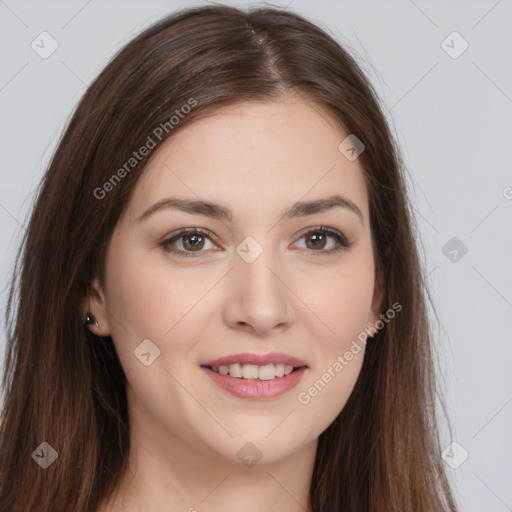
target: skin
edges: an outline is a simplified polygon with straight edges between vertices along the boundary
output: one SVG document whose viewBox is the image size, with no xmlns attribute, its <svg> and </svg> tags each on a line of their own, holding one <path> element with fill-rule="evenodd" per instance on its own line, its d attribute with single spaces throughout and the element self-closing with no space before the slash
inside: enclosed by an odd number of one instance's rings
<svg viewBox="0 0 512 512">
<path fill-rule="evenodd" d="M 148 511 L 310 511 L 308 497 L 318 437 L 338 415 L 349 397 L 361 368 L 365 347 L 305 406 L 296 396 L 313 385 L 364 330 L 378 321 L 383 294 L 375 279 L 367 191 L 359 161 L 349 161 L 337 148 L 346 135 L 323 110 L 289 94 L 277 101 L 245 103 L 220 109 L 213 116 L 195 121 L 158 146 L 115 229 L 107 253 L 105 283 L 94 280 L 84 312 L 90 310 L 100 325 L 90 327 L 99 336 L 112 336 L 127 378 L 131 441 L 128 472 L 118 493 L 100 510 Z M 258 353 L 283 352 L 303 359 L 310 366 L 297 386 L 279 397 L 261 400 L 237 398 L 218 387 L 199 366 L 202 362 L 240 352 Z M 234 222 L 189 213 L 166 208 L 139 222 L 135 220 L 151 205 L 168 196 L 212 201 L 232 209 Z M 351 210 L 338 207 L 303 217 L 280 220 L 285 210 L 295 202 L 329 197 L 334 193 L 343 194 L 361 209 L 362 220 Z M 167 252 L 157 244 L 182 228 L 200 227 L 213 235 L 190 257 L 180 257 Z M 328 252 L 338 244 L 331 236 L 316 250 L 307 228 L 326 226 L 343 233 L 353 245 L 338 252 Z M 263 247 L 263 253 L 252 263 L 246 263 L 234 250 L 249 235 Z M 160 349 L 160 356 L 146 367 L 133 353 L 143 339 L 149 339 Z M 261 452 L 261 459 L 252 468 L 241 463 L 236 453 L 249 441 Z M 188 239 L 178 238 L 172 247 L 193 252 Z"/>
</svg>

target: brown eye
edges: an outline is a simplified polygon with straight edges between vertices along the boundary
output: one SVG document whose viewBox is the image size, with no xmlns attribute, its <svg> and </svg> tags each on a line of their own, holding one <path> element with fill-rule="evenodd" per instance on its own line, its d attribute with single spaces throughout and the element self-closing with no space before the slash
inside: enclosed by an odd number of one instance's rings
<svg viewBox="0 0 512 512">
<path fill-rule="evenodd" d="M 208 233 L 196 228 L 192 229 L 182 230 L 169 238 L 159 243 L 160 246 L 167 252 L 186 257 L 189 256 L 199 256 L 204 252 L 210 252 L 205 249 L 205 244 L 209 241 L 213 247 L 214 246 Z"/>
<path fill-rule="evenodd" d="M 305 239 L 311 241 L 311 244 L 306 243 L 309 249 L 321 249 L 325 248 L 327 237 L 328 236 L 323 233 L 315 232 L 314 233 L 310 235 L 306 235 Z"/>
<path fill-rule="evenodd" d="M 343 234 L 331 228 L 324 227 L 312 229 L 301 236 L 300 240 L 304 239 L 306 240 L 305 245 L 308 252 L 313 255 L 328 255 L 344 249 L 348 249 L 351 245 Z M 332 244 L 329 240 L 333 240 Z M 330 243 L 330 247 L 326 248 L 329 245 Z"/>
<path fill-rule="evenodd" d="M 201 235 L 193 234 L 195 235 L 186 235 L 182 236 L 183 241 L 184 239 L 183 245 L 186 250 L 191 250 L 193 251 L 197 249 L 202 249 L 204 246 L 204 237 Z"/>
</svg>

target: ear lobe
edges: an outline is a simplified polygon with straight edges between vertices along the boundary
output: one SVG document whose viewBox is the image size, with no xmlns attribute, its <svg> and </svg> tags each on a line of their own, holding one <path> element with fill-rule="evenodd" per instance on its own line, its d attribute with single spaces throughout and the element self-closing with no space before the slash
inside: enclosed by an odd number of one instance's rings
<svg viewBox="0 0 512 512">
<path fill-rule="evenodd" d="M 85 322 L 85 317 L 89 312 L 94 318 L 98 325 L 92 325 L 88 328 L 97 335 L 104 337 L 110 335 L 110 328 L 108 320 L 106 300 L 104 295 L 103 288 L 97 277 L 88 285 L 88 295 L 84 302 L 82 316 Z"/>
</svg>

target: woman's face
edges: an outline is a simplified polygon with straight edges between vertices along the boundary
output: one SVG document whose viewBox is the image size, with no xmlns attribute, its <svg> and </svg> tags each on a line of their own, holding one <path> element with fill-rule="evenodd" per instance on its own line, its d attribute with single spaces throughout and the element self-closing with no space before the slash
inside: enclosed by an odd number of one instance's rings
<svg viewBox="0 0 512 512">
<path fill-rule="evenodd" d="M 364 343 L 353 341 L 379 318 L 381 294 L 376 289 L 366 186 L 358 159 L 348 158 L 337 148 L 346 136 L 323 111 L 290 95 L 277 102 L 246 103 L 224 108 L 209 117 L 191 123 L 155 149 L 154 157 L 145 170 L 114 232 L 107 253 L 104 287 L 93 281 L 91 309 L 100 325 L 92 330 L 102 336 L 111 335 L 126 375 L 131 429 L 158 441 L 158 449 L 189 450 L 235 462 L 276 462 L 313 443 L 341 411 L 353 389 L 363 361 Z M 170 198 L 176 206 L 151 207 Z M 347 203 L 328 203 L 336 196 L 344 197 Z"/>
</svg>

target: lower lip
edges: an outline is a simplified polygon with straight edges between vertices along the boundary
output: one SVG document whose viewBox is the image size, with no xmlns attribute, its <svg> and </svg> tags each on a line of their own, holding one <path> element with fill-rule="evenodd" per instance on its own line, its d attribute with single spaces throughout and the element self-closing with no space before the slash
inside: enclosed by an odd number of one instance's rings
<svg viewBox="0 0 512 512">
<path fill-rule="evenodd" d="M 237 378 L 215 372 L 209 368 L 201 367 L 215 383 L 229 392 L 233 395 L 242 398 L 248 398 L 257 399 L 272 398 L 281 395 L 296 386 L 308 367 L 302 367 L 297 369 L 285 376 L 275 378 L 271 380 L 245 379 Z"/>
</svg>

